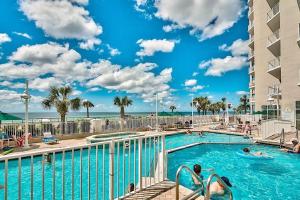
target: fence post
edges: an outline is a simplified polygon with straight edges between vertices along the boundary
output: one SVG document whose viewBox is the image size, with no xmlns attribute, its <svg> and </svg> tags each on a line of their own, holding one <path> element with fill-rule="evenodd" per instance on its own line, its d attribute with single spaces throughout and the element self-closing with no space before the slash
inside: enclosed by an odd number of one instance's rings
<svg viewBox="0 0 300 200">
<path fill-rule="evenodd" d="M 138 141 L 138 166 L 139 182 L 139 189 L 142 190 L 142 185 L 143 187 L 142 182 L 142 138 L 139 138 Z"/>
<path fill-rule="evenodd" d="M 114 140 L 112 140 L 109 145 L 109 196 L 110 194 L 109 198 L 110 200 L 114 200 L 114 154 L 115 144 Z"/>
<path fill-rule="evenodd" d="M 162 135 L 161 138 L 161 142 L 162 154 L 163 158 L 162 161 L 163 159 L 162 166 L 163 171 L 162 178 L 163 176 L 163 181 L 166 180 L 167 176 L 167 169 L 166 171 L 167 163 L 167 157 L 166 146 L 165 135 Z"/>
</svg>

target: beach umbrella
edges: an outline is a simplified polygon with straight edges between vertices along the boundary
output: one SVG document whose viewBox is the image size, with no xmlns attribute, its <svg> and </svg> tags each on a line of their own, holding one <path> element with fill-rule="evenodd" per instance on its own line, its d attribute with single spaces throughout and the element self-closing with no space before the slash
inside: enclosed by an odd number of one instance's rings
<svg viewBox="0 0 300 200">
<path fill-rule="evenodd" d="M 1 125 L 1 121 L 14 120 L 22 120 L 22 119 L 16 116 L 6 113 L 0 111 L 0 123 Z"/>
</svg>

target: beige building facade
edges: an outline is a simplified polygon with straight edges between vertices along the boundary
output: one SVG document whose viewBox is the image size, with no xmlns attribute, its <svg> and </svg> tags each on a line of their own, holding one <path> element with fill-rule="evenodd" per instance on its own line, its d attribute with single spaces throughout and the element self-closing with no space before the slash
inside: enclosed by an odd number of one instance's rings
<svg viewBox="0 0 300 200">
<path fill-rule="evenodd" d="M 293 121 L 300 129 L 300 33 L 299 29 L 300 19 L 300 0 L 248 0 L 249 12 L 248 11 L 249 25 L 248 29 L 249 35 L 249 59 L 250 67 L 249 71 L 250 81 L 249 85 L 250 91 L 250 105 L 252 113 L 260 111 L 264 113 L 268 113 L 268 116 L 279 117 L 283 119 Z"/>
</svg>

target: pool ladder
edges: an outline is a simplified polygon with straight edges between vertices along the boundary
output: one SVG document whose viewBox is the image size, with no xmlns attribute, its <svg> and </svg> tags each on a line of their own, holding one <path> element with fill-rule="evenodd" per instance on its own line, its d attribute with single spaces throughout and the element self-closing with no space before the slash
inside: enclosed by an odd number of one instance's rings
<svg viewBox="0 0 300 200">
<path fill-rule="evenodd" d="M 213 178 L 215 178 L 222 183 L 222 184 L 228 192 L 229 194 L 229 199 L 232 200 L 233 200 L 233 195 L 231 190 L 227 185 L 218 175 L 214 173 L 210 175 L 207 181 L 206 190 L 205 192 L 204 187 L 204 183 L 202 179 L 193 171 L 188 167 L 184 165 L 181 165 L 178 169 L 176 175 L 176 200 L 180 200 L 179 197 L 179 180 L 180 174 L 184 168 L 186 170 L 193 176 L 196 177 L 199 182 L 201 185 L 201 187 L 194 191 L 190 194 L 181 199 L 182 200 L 187 200 L 191 198 L 195 198 L 199 196 L 199 192 L 200 194 L 204 194 L 204 200 L 210 200 L 210 186 L 212 182 Z M 207 169 L 210 170 L 211 172 L 211 169 Z"/>
</svg>

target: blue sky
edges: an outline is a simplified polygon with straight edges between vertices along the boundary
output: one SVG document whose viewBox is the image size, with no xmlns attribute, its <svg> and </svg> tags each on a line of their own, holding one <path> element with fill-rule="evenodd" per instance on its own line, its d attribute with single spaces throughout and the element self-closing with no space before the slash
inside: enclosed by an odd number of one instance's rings
<svg viewBox="0 0 300 200">
<path fill-rule="evenodd" d="M 127 111 L 154 111 L 153 99 L 157 92 L 161 103 L 160 109 L 166 110 L 171 105 L 176 105 L 178 111 L 185 111 L 190 110 L 189 103 L 192 94 L 196 96 L 207 96 L 213 101 L 219 101 L 224 95 L 232 103 L 237 104 L 240 96 L 248 91 L 247 44 L 248 36 L 247 29 L 248 25 L 246 4 L 246 0 L 188 0 L 184 1 L 176 0 L 41 0 L 35 1 L 25 0 L 16 1 L 0 1 L 0 110 L 10 112 L 20 111 L 21 102 L 19 96 L 23 91 L 25 78 L 29 80 L 30 90 L 32 97 L 30 107 L 31 111 L 42 111 L 40 101 L 47 95 L 47 91 L 50 86 L 71 85 L 74 89 L 74 95 L 92 101 L 96 106 L 93 111 L 118 111 L 112 104 L 113 97 L 128 95 L 133 99 L 134 103 Z"/>
</svg>

